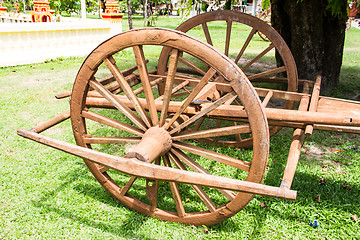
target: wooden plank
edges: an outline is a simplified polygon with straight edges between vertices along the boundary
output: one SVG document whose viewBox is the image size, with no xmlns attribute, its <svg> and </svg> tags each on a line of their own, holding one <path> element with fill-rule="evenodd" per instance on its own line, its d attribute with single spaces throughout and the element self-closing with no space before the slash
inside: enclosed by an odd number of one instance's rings
<svg viewBox="0 0 360 240">
<path fill-rule="evenodd" d="M 336 113 L 308 112 L 302 112 L 295 110 L 291 110 L 270 108 L 266 108 L 265 113 L 269 122 L 271 121 L 278 126 L 289 126 L 288 123 L 301 124 L 309 124 L 332 125 L 360 127 L 360 118 L 359 114 L 353 113 L 348 114 Z M 247 114 L 242 106 L 234 105 L 224 105 L 218 107 L 207 114 L 208 117 L 220 118 L 231 121 L 244 121 L 244 118 L 247 118 Z M 99 98 L 87 98 L 86 105 L 89 107 L 111 108 L 113 107 L 107 100 Z M 177 111 L 183 103 L 177 102 L 171 102 L 167 111 L 173 113 Z M 198 113 L 194 107 L 190 105 L 184 110 L 184 114 L 194 115 Z M 211 106 L 212 103 L 205 103 L 201 105 L 204 108 Z M 162 108 L 161 103 L 157 103 L 156 107 L 158 111 Z M 142 104 L 145 108 L 147 103 L 143 100 Z M 124 102 L 131 105 L 131 102 L 126 102 L 125 98 Z M 120 96 L 116 96 L 118 97 L 124 99 Z"/>
</svg>

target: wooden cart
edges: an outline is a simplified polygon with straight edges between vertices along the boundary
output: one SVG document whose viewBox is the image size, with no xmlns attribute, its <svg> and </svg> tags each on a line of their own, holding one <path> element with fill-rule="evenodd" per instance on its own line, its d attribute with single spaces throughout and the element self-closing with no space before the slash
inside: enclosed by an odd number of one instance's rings
<svg viewBox="0 0 360 240">
<path fill-rule="evenodd" d="M 183 23 L 177 31 L 159 28 L 136 29 L 119 34 L 100 44 L 85 60 L 78 73 L 71 93 L 59 94 L 58 98 L 70 96 L 70 110 L 59 115 L 28 130 L 18 129 L 19 135 L 83 158 L 88 168 L 103 187 L 115 198 L 128 207 L 144 214 L 164 220 L 197 225 L 212 225 L 229 218 L 245 207 L 255 194 L 292 200 L 296 200 L 296 191 L 290 189 L 305 136 L 311 134 L 314 129 L 345 132 L 360 133 L 360 103 L 356 102 L 319 96 L 321 78 L 317 77 L 315 82 L 297 79 L 296 67 L 290 51 L 278 33 L 267 24 L 252 16 L 230 11 L 219 11 L 200 15 Z M 270 136 L 282 127 L 290 127 L 295 129 L 282 182 L 279 187 L 261 184 L 265 173 L 268 160 Z M 71 117 L 72 127 L 77 146 L 38 134 L 63 121 Z M 259 30 L 271 41 L 264 51 L 256 54 L 250 59 L 244 55 Z M 251 67 L 271 51 L 275 59 L 275 52 L 281 57 L 283 65 L 254 72 Z M 249 30 L 243 44 L 234 56 L 231 47 L 233 25 L 244 25 Z M 210 27 L 213 23 L 217 29 L 222 22 L 225 27 L 224 54 L 213 47 Z M 252 155 L 228 155 L 227 147 L 252 147 Z M 201 27 L 207 43 L 183 33 Z M 250 81 L 261 86 L 271 86 L 272 88 L 254 87 Z M 303 89 L 301 93 L 297 92 L 298 85 Z"/>
</svg>

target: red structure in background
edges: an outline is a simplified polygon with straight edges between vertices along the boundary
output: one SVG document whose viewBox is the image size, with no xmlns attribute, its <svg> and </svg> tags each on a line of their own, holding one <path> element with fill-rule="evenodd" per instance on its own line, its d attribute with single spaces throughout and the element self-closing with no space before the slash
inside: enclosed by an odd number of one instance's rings
<svg viewBox="0 0 360 240">
<path fill-rule="evenodd" d="M 49 4 L 48 0 L 34 0 L 34 10 L 31 15 L 32 15 L 32 22 L 52 22 L 52 18 L 55 11 L 56 10 L 51 10 Z"/>
<path fill-rule="evenodd" d="M 7 8 L 2 6 L 2 4 L 0 1 L 0 15 L 5 12 L 6 12 Z"/>
<path fill-rule="evenodd" d="M 360 6 L 358 2 L 358 0 L 356 0 L 352 1 L 349 5 L 349 18 L 354 19 L 356 16 L 360 11 Z"/>
<path fill-rule="evenodd" d="M 123 14 L 121 13 L 119 13 L 118 7 L 118 3 L 114 0 L 107 0 L 105 4 L 106 8 L 105 9 L 105 13 L 102 14 L 102 18 L 111 22 L 112 23 L 118 23 L 122 21 Z"/>
</svg>

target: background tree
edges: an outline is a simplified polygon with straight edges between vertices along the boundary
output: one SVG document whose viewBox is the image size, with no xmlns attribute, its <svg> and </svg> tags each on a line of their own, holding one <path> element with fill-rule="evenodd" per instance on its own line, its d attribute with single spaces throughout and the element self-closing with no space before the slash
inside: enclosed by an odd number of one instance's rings
<svg viewBox="0 0 360 240">
<path fill-rule="evenodd" d="M 281 35 L 287 43 L 293 54 L 298 70 L 299 78 L 313 80 L 318 75 L 322 75 L 322 90 L 328 89 L 336 86 L 339 80 L 340 70 L 342 63 L 343 52 L 347 15 L 348 4 L 347 0 L 271 0 L 271 21 L 272 25 Z"/>
<path fill-rule="evenodd" d="M 127 0 L 127 4 L 128 20 L 129 28 L 130 30 L 133 29 L 133 25 L 132 16 L 133 14 L 131 6 L 131 1 L 129 0 Z"/>
</svg>

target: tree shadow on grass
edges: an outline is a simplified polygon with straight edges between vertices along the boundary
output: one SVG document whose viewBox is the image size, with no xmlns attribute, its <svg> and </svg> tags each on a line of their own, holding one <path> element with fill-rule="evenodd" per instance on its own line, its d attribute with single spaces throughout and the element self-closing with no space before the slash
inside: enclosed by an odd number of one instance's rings
<svg viewBox="0 0 360 240">
<path fill-rule="evenodd" d="M 354 173 L 348 174 L 341 171 L 328 173 L 326 168 L 319 171 L 319 166 L 324 161 L 332 162 L 332 158 L 328 155 L 322 159 L 307 159 L 302 153 L 291 189 L 298 191 L 296 202 L 286 200 L 266 197 L 256 196 L 256 200 L 265 204 L 265 206 L 260 206 L 260 204 L 249 204 L 244 211 L 250 211 L 256 216 L 257 222 L 254 226 L 253 232 L 258 233 L 268 224 L 268 218 L 275 219 L 281 219 L 282 222 L 288 222 L 297 225 L 306 224 L 307 226 L 314 216 L 326 223 L 327 228 L 338 227 L 337 221 L 341 222 L 340 225 L 355 223 L 350 218 L 351 215 L 360 212 L 360 183 L 353 179 Z M 291 131 L 287 131 L 274 136 L 276 144 L 271 145 L 269 165 L 263 184 L 271 186 L 280 186 L 286 164 L 291 136 Z M 327 141 L 327 134 L 319 133 L 312 139 L 318 145 L 322 146 Z M 351 165 L 351 161 L 347 163 L 344 159 L 340 159 L 341 165 Z M 354 167 L 349 171 L 357 171 Z M 337 142 L 332 140 L 332 145 Z M 258 238 L 256 234 L 252 238 Z M 357 160 L 353 158 L 352 162 Z M 348 153 L 350 157 L 352 153 Z M 311 168 L 318 168 L 313 170 Z"/>
<path fill-rule="evenodd" d="M 66 189 L 73 189 L 84 195 L 93 198 L 96 202 L 100 202 L 112 207 L 124 207 L 102 188 L 98 182 L 90 175 L 88 169 L 79 163 L 79 167 L 71 171 L 67 172 L 63 179 L 64 179 L 63 183 L 53 190 L 47 191 L 43 191 L 41 196 L 36 200 L 31 200 L 31 203 L 36 207 L 42 209 L 43 213 L 52 212 L 60 216 L 93 228 L 97 228 L 103 231 L 117 236 L 141 239 L 151 239 L 138 231 L 141 227 L 150 217 L 145 216 L 133 211 L 126 212 L 126 221 L 123 217 L 117 222 L 101 222 L 93 218 L 89 215 L 85 215 L 82 213 L 78 213 L 69 209 L 59 208 L 59 205 L 48 199 L 56 199 L 58 194 L 66 192 Z M 84 184 L 84 182 L 98 184 L 95 188 L 93 184 Z M 81 178 L 81 183 L 73 184 Z"/>
<path fill-rule="evenodd" d="M 323 184 L 318 180 L 322 177 L 321 172 L 312 174 L 302 170 L 296 172 L 293 184 L 292 189 L 298 191 L 298 196 L 296 202 L 258 196 L 243 210 L 255 216 L 254 219 L 255 223 L 247 224 L 255 235 L 249 237 L 257 238 L 259 233 L 263 231 L 268 231 L 268 219 L 280 219 L 285 222 L 289 222 L 294 224 L 308 224 L 310 219 L 306 212 L 314 211 L 318 213 L 336 211 L 343 215 L 360 212 L 360 184 L 351 183 L 351 189 L 347 187 L 343 188 L 344 181 L 335 177 L 328 180 Z M 151 218 L 131 210 L 127 211 L 117 222 L 109 221 L 100 222 L 79 212 L 61 209 L 58 208 L 57 204 L 48 200 L 54 198 L 67 189 L 72 189 L 85 196 L 112 207 L 128 209 L 117 201 L 101 187 L 99 183 L 94 179 L 86 168 L 83 163 L 79 163 L 79 165 L 68 172 L 62 177 L 63 183 L 53 190 L 43 192 L 39 200 L 32 201 L 33 205 L 44 210 L 44 212 L 54 212 L 60 216 L 103 231 L 115 235 L 143 239 L 149 239 L 149 237 L 139 232 L 139 229 Z M 282 144 L 272 145 L 272 152 L 276 152 L 276 155 L 271 155 L 268 171 L 263 183 L 272 186 L 279 186 L 281 181 L 285 166 L 288 152 L 288 141 L 282 142 L 282 138 L 290 140 L 291 132 L 274 137 Z M 209 230 L 216 232 L 228 232 L 243 231 L 245 226 L 234 217 L 210 227 Z M 309 165 L 308 167 L 313 167 L 311 162 L 302 161 L 300 164 Z M 265 203 L 265 207 L 260 206 L 259 201 Z"/>
</svg>

